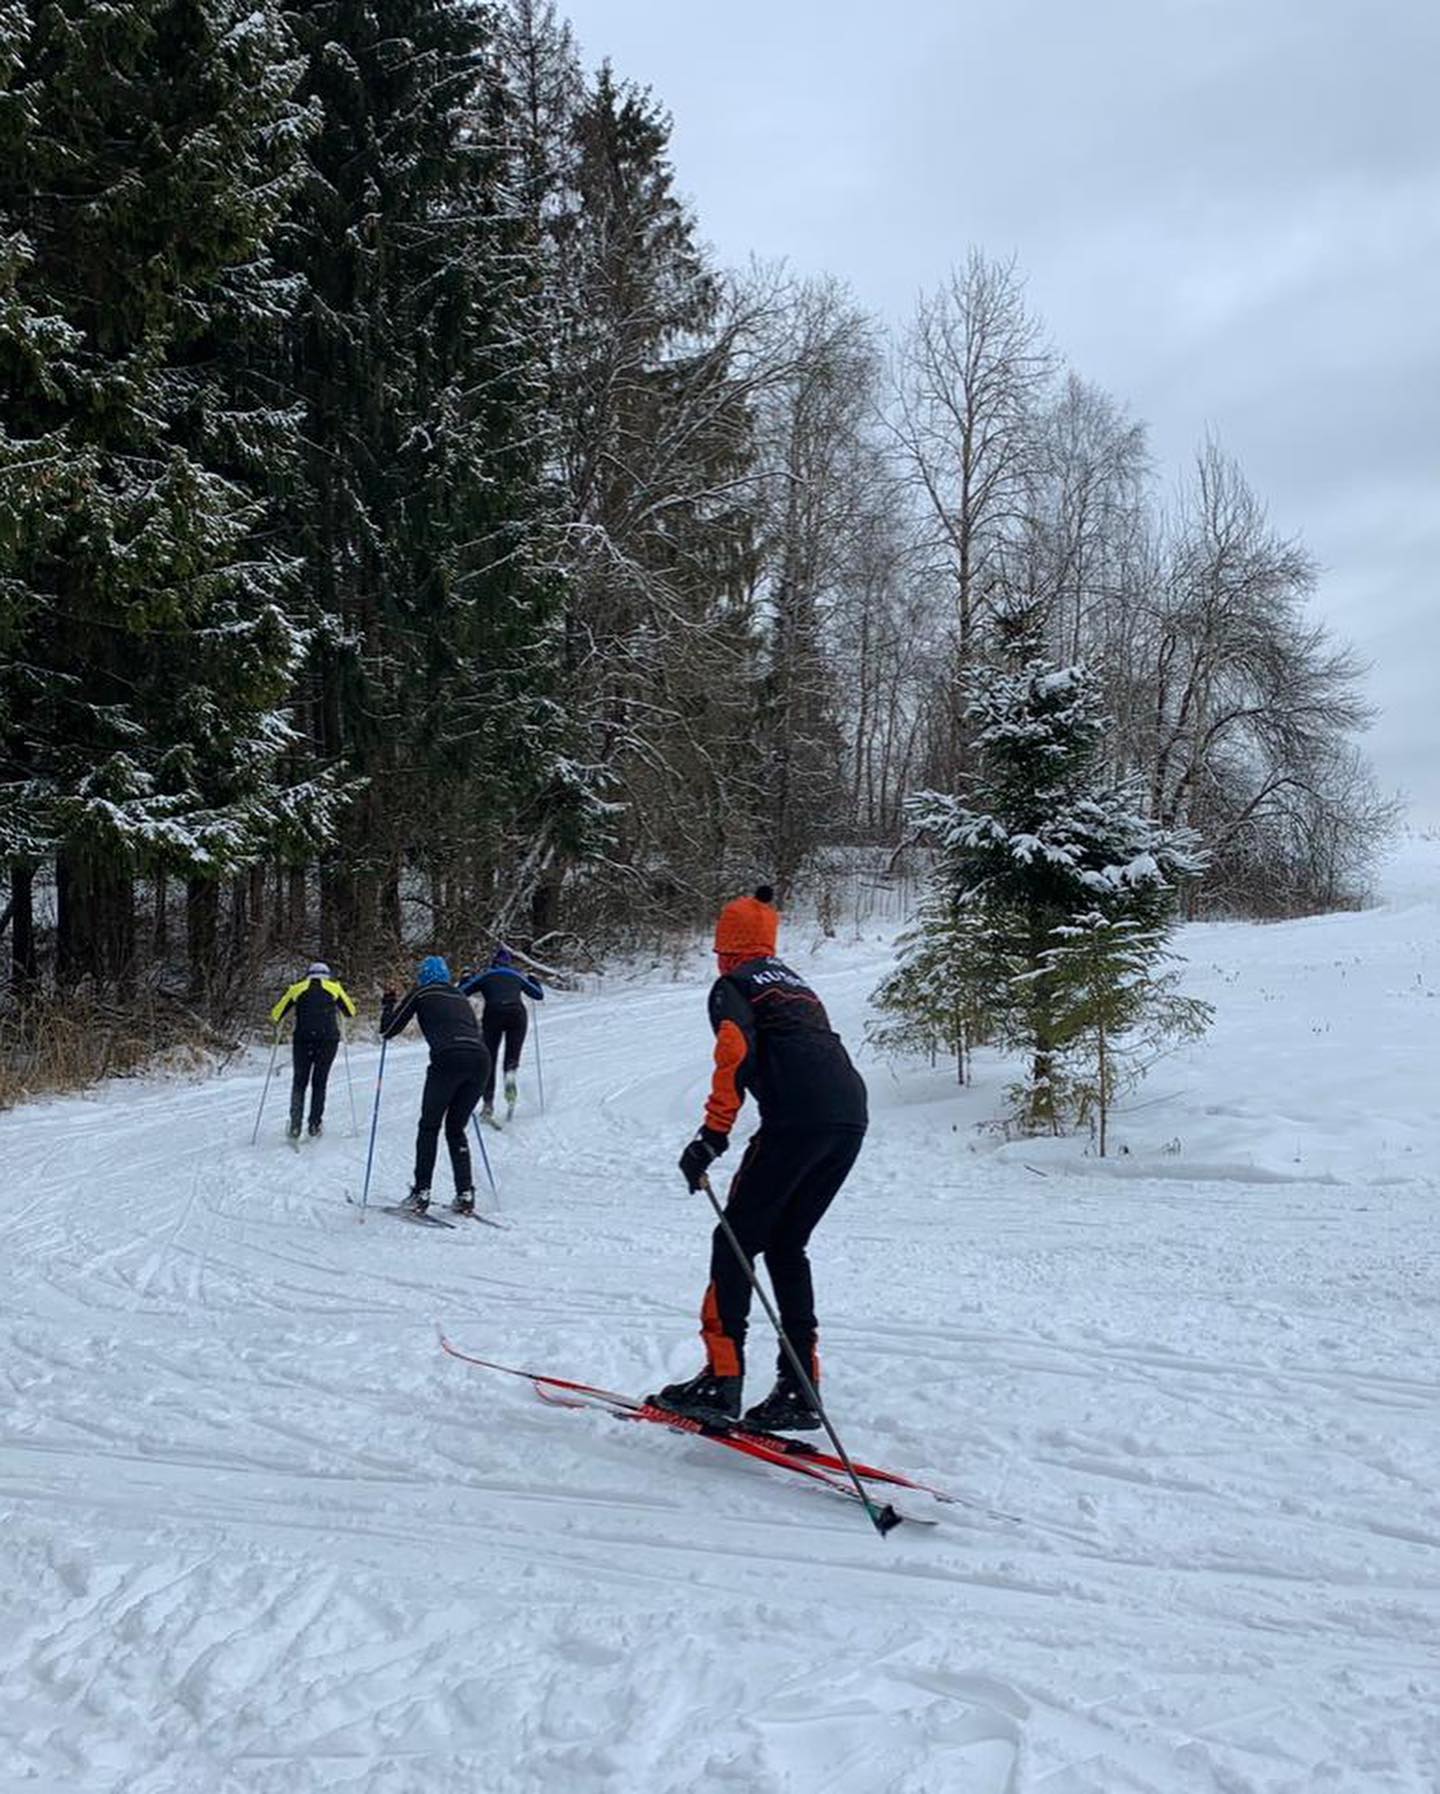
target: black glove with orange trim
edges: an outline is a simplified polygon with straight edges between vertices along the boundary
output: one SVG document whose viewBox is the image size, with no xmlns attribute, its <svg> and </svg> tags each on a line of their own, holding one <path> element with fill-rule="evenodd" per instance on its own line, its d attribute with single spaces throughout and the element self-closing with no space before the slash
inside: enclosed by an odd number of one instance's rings
<svg viewBox="0 0 1440 1794">
<path fill-rule="evenodd" d="M 711 1163 L 727 1150 L 729 1142 L 727 1135 L 703 1126 L 694 1140 L 688 1143 L 679 1160 L 679 1167 L 691 1193 L 698 1191 Z"/>
</svg>

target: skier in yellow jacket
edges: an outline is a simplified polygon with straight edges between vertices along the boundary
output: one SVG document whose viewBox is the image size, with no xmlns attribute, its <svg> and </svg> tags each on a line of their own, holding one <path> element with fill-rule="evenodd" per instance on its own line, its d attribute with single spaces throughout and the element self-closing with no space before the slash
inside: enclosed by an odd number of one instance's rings
<svg viewBox="0 0 1440 1794">
<path fill-rule="evenodd" d="M 357 1006 L 324 962 L 312 962 L 304 977 L 291 985 L 270 1012 L 277 1027 L 292 1008 L 295 1019 L 292 1049 L 293 1075 L 288 1132 L 290 1139 L 298 1138 L 302 1130 L 307 1084 L 310 1092 L 308 1132 L 311 1137 L 321 1135 L 328 1077 L 340 1043 L 339 1010 L 354 1018 Z"/>
</svg>

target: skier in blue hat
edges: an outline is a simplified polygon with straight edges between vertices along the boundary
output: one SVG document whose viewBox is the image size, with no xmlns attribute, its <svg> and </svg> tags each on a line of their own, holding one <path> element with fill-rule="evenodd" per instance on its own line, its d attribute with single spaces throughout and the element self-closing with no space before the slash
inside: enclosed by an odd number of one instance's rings
<svg viewBox="0 0 1440 1794">
<path fill-rule="evenodd" d="M 415 1018 L 431 1050 L 417 1133 L 413 1184 L 404 1205 L 422 1214 L 428 1209 L 440 1129 L 443 1123 L 455 1183 L 454 1211 L 463 1214 L 473 1213 L 476 1199 L 466 1129 L 490 1072 L 490 1059 L 472 1006 L 453 982 L 447 961 L 436 954 L 421 961 L 414 986 L 398 1003 L 394 990 L 383 992 L 379 1031 L 386 1040 L 395 1038 Z"/>
</svg>

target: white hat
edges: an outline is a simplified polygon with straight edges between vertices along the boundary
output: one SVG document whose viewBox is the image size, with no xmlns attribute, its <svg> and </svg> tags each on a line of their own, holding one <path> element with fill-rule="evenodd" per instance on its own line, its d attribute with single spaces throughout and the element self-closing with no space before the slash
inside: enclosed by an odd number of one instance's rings
<svg viewBox="0 0 1440 1794">
<path fill-rule="evenodd" d="M 330 967 L 325 962 L 315 961 L 308 967 L 306 976 L 312 978 L 316 977 L 325 978 L 330 976 Z"/>
</svg>

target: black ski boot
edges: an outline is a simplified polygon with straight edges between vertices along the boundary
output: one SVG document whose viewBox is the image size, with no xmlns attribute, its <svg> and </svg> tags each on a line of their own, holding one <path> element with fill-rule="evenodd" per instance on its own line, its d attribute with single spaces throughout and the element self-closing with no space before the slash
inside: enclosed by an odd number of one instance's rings
<svg viewBox="0 0 1440 1794">
<path fill-rule="evenodd" d="M 464 1216 L 472 1216 L 475 1211 L 475 1193 L 473 1189 L 457 1193 L 453 1199 L 451 1206 L 454 1213 Z"/>
<path fill-rule="evenodd" d="M 741 1376 L 720 1376 L 706 1368 L 687 1381 L 669 1385 L 646 1398 L 648 1403 L 686 1417 L 709 1423 L 725 1423 L 737 1421 L 740 1413 L 742 1382 Z"/>
<path fill-rule="evenodd" d="M 317 1138 L 321 1136 L 323 1129 L 323 1122 L 312 1118 L 308 1124 L 308 1135 L 312 1138 Z"/>
<path fill-rule="evenodd" d="M 430 1204 L 430 1193 L 428 1189 L 413 1188 L 407 1196 L 399 1206 L 403 1209 L 421 1215 L 426 1214 Z"/>
<path fill-rule="evenodd" d="M 790 1372 L 782 1372 L 768 1395 L 745 1412 L 741 1424 L 759 1431 L 784 1433 L 818 1430 L 823 1423 L 820 1415 L 803 1389 Z"/>
<path fill-rule="evenodd" d="M 300 1139 L 302 1125 L 300 1119 L 292 1116 L 287 1125 L 287 1138 L 293 1141 Z"/>
</svg>

